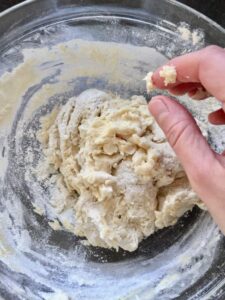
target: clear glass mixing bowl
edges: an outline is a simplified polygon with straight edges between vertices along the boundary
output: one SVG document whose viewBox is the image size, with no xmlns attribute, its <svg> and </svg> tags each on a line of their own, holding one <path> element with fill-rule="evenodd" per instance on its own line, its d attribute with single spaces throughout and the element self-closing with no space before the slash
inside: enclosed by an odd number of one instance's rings
<svg viewBox="0 0 225 300">
<path fill-rule="evenodd" d="M 34 178 L 27 180 L 26 171 L 34 166 L 40 154 L 40 148 L 34 135 L 27 135 L 30 130 L 34 132 L 38 129 L 40 116 L 50 110 L 56 102 L 63 103 L 71 96 L 91 87 L 117 92 L 122 95 L 142 94 L 146 96 L 144 83 L 142 79 L 146 72 L 158 66 L 168 58 L 198 49 L 208 44 L 218 44 L 225 48 L 225 31 L 219 26 L 202 15 L 172 0 L 76 0 L 36 0 L 23 3 L 0 15 L 0 98 L 5 99 L 1 93 L 6 87 L 3 82 L 6 71 L 10 79 L 7 86 L 8 106 L 0 100 L 1 107 L 6 111 L 0 111 L 0 150 L 1 155 L 0 199 L 0 294 L 5 300 L 61 299 L 92 300 L 111 299 L 157 300 L 176 299 L 225 299 L 225 274 L 224 257 L 225 241 L 207 213 L 200 212 L 197 208 L 187 214 L 174 226 L 160 231 L 142 242 L 136 252 L 116 251 L 85 246 L 80 239 L 67 232 L 52 230 L 48 224 L 49 216 L 41 216 L 33 211 L 32 203 L 38 195 L 34 192 L 39 190 L 39 197 L 44 202 L 48 196 L 43 186 L 39 185 Z M 30 84 L 29 89 L 23 91 L 23 72 L 18 76 L 12 75 L 15 68 L 24 62 L 24 49 L 30 49 L 35 63 L 35 57 L 40 49 L 47 47 L 53 56 L 55 47 L 60 43 L 66 43 L 74 39 L 86 42 L 83 52 L 76 52 L 80 45 L 73 48 L 79 62 L 71 61 L 71 65 L 63 66 L 63 61 L 51 60 L 51 56 L 38 60 L 43 69 L 43 75 L 39 81 Z M 36 94 L 47 85 L 55 85 L 61 72 L 67 68 L 79 70 L 66 79 L 64 88 L 38 105 Z M 199 119 L 206 121 L 207 112 L 211 109 L 211 102 L 196 103 L 180 99 Z M 220 152 L 224 146 L 225 136 L 224 128 L 219 130 L 212 126 L 208 128 L 211 145 Z M 188 25 L 191 31 L 196 30 L 200 38 L 195 45 L 191 39 L 183 40 L 177 27 Z M 93 58 L 93 66 L 90 58 L 94 49 L 100 51 L 102 45 L 106 45 L 102 54 L 105 60 Z M 11 118 L 4 120 L 4 114 L 11 110 Z M 31 149 L 32 159 L 28 160 L 27 148 Z M 22 97 L 15 95 L 14 90 L 20 90 Z M 112 78 L 112 71 L 119 75 Z M 27 110 L 35 107 L 30 115 Z M 115 56 L 109 68 L 113 52 Z M 10 105 L 12 97 L 14 106 Z M 153 47 L 157 52 L 151 51 Z"/>
</svg>

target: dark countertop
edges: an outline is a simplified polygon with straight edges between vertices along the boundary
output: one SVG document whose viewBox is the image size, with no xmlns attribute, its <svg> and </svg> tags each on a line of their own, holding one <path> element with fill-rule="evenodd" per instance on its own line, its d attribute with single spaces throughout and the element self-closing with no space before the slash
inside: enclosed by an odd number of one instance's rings
<svg viewBox="0 0 225 300">
<path fill-rule="evenodd" d="M 206 1 L 198 0 L 178 0 L 181 2 L 195 9 L 204 14 L 221 25 L 225 28 L 225 0 L 204 0 Z M 9 7 L 19 3 L 23 1 L 21 0 L 0 0 L 0 11 L 1 11 L 8 8 Z"/>
<path fill-rule="evenodd" d="M 2 11 L 8 8 L 21 2 L 24 2 L 21 0 L 0 0 L 0 11 Z"/>
<path fill-rule="evenodd" d="M 180 0 L 183 4 L 187 4 L 186 5 L 191 7 L 207 16 L 225 28 L 225 1 L 223 0 L 204 0 L 206 1 L 198 0 Z"/>
</svg>

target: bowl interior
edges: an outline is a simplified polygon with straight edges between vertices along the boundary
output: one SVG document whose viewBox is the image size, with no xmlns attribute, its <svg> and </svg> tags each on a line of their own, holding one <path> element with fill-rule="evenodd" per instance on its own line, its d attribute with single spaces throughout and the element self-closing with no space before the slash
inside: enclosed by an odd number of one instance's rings
<svg viewBox="0 0 225 300">
<path fill-rule="evenodd" d="M 36 133 L 40 125 L 40 117 L 52 110 L 56 104 L 63 104 L 72 96 L 77 95 L 89 88 L 96 88 L 116 93 L 126 97 L 136 94 L 148 97 L 145 92 L 145 85 L 142 79 L 148 71 L 154 69 L 172 57 L 202 48 L 207 44 L 216 43 L 224 46 L 224 31 L 218 26 L 193 11 L 171 1 L 107 1 L 48 1 L 29 1 L 25 4 L 0 17 L 0 106 L 0 152 L 2 156 L 0 162 L 0 209 L 1 226 L 0 261 L 1 265 L 0 274 L 1 282 L 0 293 L 7 299 L 47 299 L 52 295 L 67 295 L 72 299 L 205 299 L 210 292 L 223 294 L 224 258 L 224 240 L 208 214 L 201 212 L 196 208 L 182 217 L 176 225 L 159 231 L 142 242 L 138 250 L 132 253 L 85 246 L 80 238 L 63 231 L 53 231 L 48 223 L 54 215 L 48 206 L 49 190 L 43 182 L 39 182 L 34 171 L 42 154 L 40 146 L 36 138 Z M 205 122 L 208 129 L 210 143 L 216 151 L 221 152 L 225 143 L 225 130 L 216 128 L 207 124 L 207 115 L 215 106 L 215 101 L 210 99 L 201 104 L 184 97 L 179 99 L 198 119 Z M 184 38 L 179 28 L 189 29 L 189 38 Z M 43 217 L 34 212 L 34 207 L 44 212 Z M 194 32 L 199 36 L 196 44 L 193 38 Z"/>
</svg>

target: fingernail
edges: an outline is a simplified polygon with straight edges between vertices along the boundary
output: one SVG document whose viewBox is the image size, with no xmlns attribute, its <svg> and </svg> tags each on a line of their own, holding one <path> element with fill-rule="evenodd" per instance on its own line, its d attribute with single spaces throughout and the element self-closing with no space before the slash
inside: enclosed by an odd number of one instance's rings
<svg viewBox="0 0 225 300">
<path fill-rule="evenodd" d="M 169 111 L 168 110 L 168 108 L 166 104 L 163 99 L 163 98 L 156 96 L 154 97 L 152 97 L 151 101 L 150 99 L 149 108 L 150 112 L 156 117 L 160 115 L 161 113 Z"/>
</svg>

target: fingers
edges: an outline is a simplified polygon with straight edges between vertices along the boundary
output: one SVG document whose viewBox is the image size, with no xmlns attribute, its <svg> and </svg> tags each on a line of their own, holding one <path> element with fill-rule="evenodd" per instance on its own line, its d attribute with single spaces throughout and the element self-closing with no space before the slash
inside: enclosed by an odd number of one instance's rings
<svg viewBox="0 0 225 300">
<path fill-rule="evenodd" d="M 222 108 L 209 114 L 208 118 L 210 123 L 214 124 L 215 125 L 224 125 L 225 123 L 225 113 L 223 109 Z"/>
<path fill-rule="evenodd" d="M 179 159 L 189 176 L 191 177 L 193 176 L 192 172 L 202 171 L 204 164 L 200 161 L 205 161 L 210 164 L 211 162 L 215 160 L 214 152 L 210 148 L 207 142 L 201 133 L 195 121 L 191 115 L 182 105 L 175 101 L 167 97 L 163 96 L 157 96 L 153 97 L 149 104 L 149 109 L 152 114 L 164 132 L 170 144 L 176 153 Z"/>
<path fill-rule="evenodd" d="M 179 160 L 184 168 L 192 186 L 192 187 L 203 200 L 208 204 L 208 201 L 212 198 L 215 193 L 215 180 L 216 176 L 214 173 L 214 178 L 211 177 L 214 167 L 218 165 L 216 154 L 211 149 L 204 137 L 202 135 L 195 121 L 189 112 L 180 104 L 174 100 L 164 96 L 157 96 L 152 98 L 149 104 L 149 109 L 151 113 L 155 118 L 158 124 L 164 132 L 171 146 L 175 152 Z"/>
<path fill-rule="evenodd" d="M 198 89 L 202 87 L 200 83 L 194 83 L 188 82 L 190 83 L 182 83 L 174 87 L 170 87 L 168 90 L 170 93 L 176 96 L 184 95 L 185 94 L 189 92 L 194 92 L 193 95 L 195 94 Z"/>
<path fill-rule="evenodd" d="M 153 82 L 156 87 L 162 89 L 172 89 L 178 86 L 183 83 L 201 83 L 204 88 L 211 94 L 220 100 L 225 101 L 225 60 L 225 49 L 215 46 L 210 46 L 201 50 L 175 58 L 168 62 L 167 65 L 171 65 L 175 67 L 177 74 L 176 82 L 167 86 L 165 85 L 164 80 L 160 75 L 161 68 L 157 69 L 154 73 L 152 77 Z"/>
<path fill-rule="evenodd" d="M 189 97 L 193 98 L 191 99 L 199 100 L 203 100 L 211 96 L 210 93 L 207 92 L 204 87 L 199 87 L 194 90 L 189 91 L 188 93 Z"/>
<path fill-rule="evenodd" d="M 200 83 L 194 83 L 188 82 L 190 83 L 181 83 L 178 85 L 174 87 L 168 89 L 169 93 L 174 95 L 176 96 L 180 96 L 185 94 L 188 93 L 189 97 L 190 97 L 196 100 L 203 100 L 211 96 Z"/>
<path fill-rule="evenodd" d="M 212 215 L 225 234 L 225 223 L 224 219 L 225 211 L 225 187 L 224 183 L 225 173 L 225 155 L 215 154 L 211 149 L 201 133 L 192 116 L 177 102 L 163 96 L 159 96 L 153 98 L 150 102 L 149 109 L 164 132 L 169 142 L 176 153 L 186 172 L 193 188 L 205 203 Z M 153 74 L 152 79 L 155 86 L 159 88 L 166 88 L 172 93 L 176 95 L 187 93 L 192 97 L 196 99 L 204 99 L 208 93 L 214 96 L 223 102 L 223 109 L 217 111 L 209 115 L 209 120 L 214 124 L 225 124 L 225 83 L 225 50 L 215 46 L 211 46 L 199 51 L 173 59 L 168 64 L 175 67 L 177 74 L 175 83 L 165 85 L 164 78 L 160 76 L 161 67 Z"/>
<path fill-rule="evenodd" d="M 165 134 L 170 144 L 176 153 L 187 174 L 192 187 L 207 206 L 211 214 L 225 235 L 225 223 L 224 219 L 225 211 L 225 187 L 224 183 L 225 173 L 225 157 L 214 153 L 209 146 L 205 139 L 202 135 L 196 123 L 193 118 L 184 107 L 177 102 L 165 96 L 156 96 L 158 97 L 153 97 L 149 104 L 149 109 L 152 114 Z"/>
<path fill-rule="evenodd" d="M 197 83 L 201 82 L 199 76 L 198 72 L 203 50 L 200 50 L 195 52 L 177 57 L 171 60 L 167 63 L 167 65 L 171 65 L 175 67 L 177 74 L 176 82 L 172 84 L 171 83 L 168 87 L 164 84 L 164 80 L 165 79 L 160 76 L 160 72 L 163 67 L 163 66 L 157 69 L 153 74 L 152 79 L 154 83 L 155 86 L 161 89 L 172 88 L 176 87 L 177 86 L 182 83 L 186 83 L 190 82 L 193 83 Z"/>
</svg>

